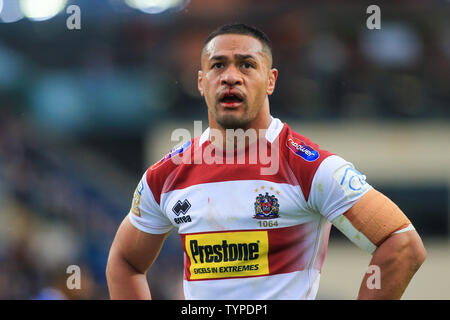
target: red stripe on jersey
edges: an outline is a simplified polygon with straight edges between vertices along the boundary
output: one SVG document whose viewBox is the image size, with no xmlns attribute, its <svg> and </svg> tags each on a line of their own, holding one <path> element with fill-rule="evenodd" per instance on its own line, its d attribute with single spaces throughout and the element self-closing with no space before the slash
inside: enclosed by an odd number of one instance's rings
<svg viewBox="0 0 450 320">
<path fill-rule="evenodd" d="M 167 184 L 167 180 L 169 176 L 174 176 L 181 166 L 172 160 L 177 159 L 177 156 L 171 157 L 167 157 L 170 153 L 165 155 L 162 159 L 150 167 L 147 171 L 146 177 L 147 183 L 157 203 L 160 204 L 160 200 L 163 187 Z M 190 152 L 188 153 L 193 154 L 193 150 L 199 147 L 199 141 L 200 137 L 197 137 L 191 140 L 191 146 L 186 150 L 182 153 Z"/>
<path fill-rule="evenodd" d="M 255 164 L 201 164 L 183 165 L 168 176 L 165 184 L 162 189 L 162 193 L 166 193 L 173 190 L 182 189 L 195 185 L 207 183 L 246 180 L 262 180 L 277 183 L 284 183 L 294 185 L 298 184 L 290 171 L 286 166 L 286 162 L 281 159 L 278 171 L 273 175 L 261 175 L 261 165 Z"/>
<path fill-rule="evenodd" d="M 273 166 L 273 162 L 262 164 L 258 156 L 257 163 L 251 164 L 246 153 L 245 164 L 239 164 L 236 157 L 231 163 L 226 164 L 226 159 L 222 159 L 223 164 L 217 163 L 208 164 L 205 159 L 204 154 L 214 156 L 214 150 L 210 151 L 212 143 L 208 140 L 199 147 L 199 137 L 193 139 L 190 147 L 181 154 L 191 160 L 186 163 L 182 163 L 180 155 L 176 155 L 173 159 L 168 159 L 149 168 L 147 172 L 147 182 L 157 203 L 160 204 L 161 194 L 174 190 L 182 189 L 199 184 L 215 182 L 247 180 L 261 180 L 300 186 L 306 201 L 308 201 L 312 181 L 317 170 L 322 161 L 333 154 L 322 149 L 305 137 L 293 131 L 285 124 L 278 137 L 274 142 L 275 147 L 278 143 L 277 154 L 272 157 L 270 143 L 264 140 L 267 144 L 267 158 L 278 162 L 278 170 L 273 175 L 261 175 L 261 169 Z M 293 153 L 286 143 L 289 136 L 293 137 L 301 141 L 318 152 L 320 156 L 315 161 L 307 161 L 300 156 Z"/>
<path fill-rule="evenodd" d="M 208 163 L 202 155 L 209 154 L 215 155 L 214 150 L 210 151 L 211 147 L 211 142 L 207 141 L 200 147 L 198 143 L 199 138 L 196 138 L 193 142 L 188 154 L 184 155 L 190 162 L 177 164 L 170 160 L 160 165 L 154 170 L 148 170 L 147 177 L 147 181 L 153 193 L 155 200 L 159 205 L 161 193 L 166 193 L 173 190 L 177 190 L 200 184 L 216 182 L 247 180 L 261 180 L 279 183 L 284 183 L 294 185 L 298 185 L 297 180 L 291 170 L 287 161 L 281 154 L 279 144 L 275 154 L 272 154 L 270 141 L 265 140 L 267 153 L 267 161 L 271 159 L 268 164 L 261 163 L 258 150 L 258 156 L 252 164 L 247 153 L 245 153 L 246 158 L 244 164 L 238 163 L 239 156 L 235 154 L 233 159 L 227 163 L 226 157 L 221 161 L 225 163 Z M 272 175 L 263 175 L 261 171 L 264 168 L 269 168 L 272 166 L 279 169 Z M 272 163 L 278 161 L 278 167 Z M 159 179 L 162 175 L 165 179 Z M 195 160 L 200 158 L 200 162 Z"/>
</svg>

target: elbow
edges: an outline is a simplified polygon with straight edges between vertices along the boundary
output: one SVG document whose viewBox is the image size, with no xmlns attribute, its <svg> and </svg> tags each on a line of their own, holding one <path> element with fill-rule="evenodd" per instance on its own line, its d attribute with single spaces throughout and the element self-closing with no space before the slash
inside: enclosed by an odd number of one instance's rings
<svg viewBox="0 0 450 320">
<path fill-rule="evenodd" d="M 397 244 L 398 252 L 398 256 L 402 261 L 407 263 L 410 267 L 411 271 L 415 272 L 419 269 L 426 259 L 427 255 L 427 252 L 419 235 L 414 231 L 410 232 L 406 232 L 395 236 L 398 240 Z"/>
<path fill-rule="evenodd" d="M 413 270 L 417 271 L 424 262 L 426 259 L 427 253 L 422 241 L 419 235 L 415 232 L 414 233 L 416 234 L 411 237 L 410 238 L 409 247 L 408 245 L 409 251 L 409 255 Z"/>
<path fill-rule="evenodd" d="M 105 274 L 107 282 L 116 281 L 120 281 L 124 276 L 133 275 L 145 275 L 147 270 L 142 270 L 136 267 L 136 265 L 131 263 L 128 259 L 117 250 L 112 248 L 109 255 L 106 267 Z"/>
<path fill-rule="evenodd" d="M 413 243 L 411 245 L 411 259 L 413 264 L 413 268 L 414 268 L 416 272 L 424 262 L 425 261 L 427 256 L 427 252 L 419 236 L 419 239 Z"/>
</svg>

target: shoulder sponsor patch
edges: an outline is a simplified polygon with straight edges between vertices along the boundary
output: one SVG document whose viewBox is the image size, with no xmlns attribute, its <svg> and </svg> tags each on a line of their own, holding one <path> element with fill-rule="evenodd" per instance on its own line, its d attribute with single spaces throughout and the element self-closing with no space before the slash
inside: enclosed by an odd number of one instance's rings
<svg viewBox="0 0 450 320">
<path fill-rule="evenodd" d="M 301 157 L 305 160 L 311 162 L 317 160 L 320 156 L 318 151 L 314 150 L 312 147 L 307 145 L 302 141 L 289 135 L 286 142 L 287 147 L 296 155 Z"/>
<path fill-rule="evenodd" d="M 161 159 L 153 165 L 151 166 L 151 170 L 153 170 L 157 168 L 165 162 L 170 159 L 177 155 L 182 153 L 191 146 L 191 141 L 187 141 L 187 142 L 180 146 L 174 148 Z"/>
<path fill-rule="evenodd" d="M 139 217 L 141 216 L 140 211 L 140 204 L 141 200 L 142 192 L 144 188 L 142 181 L 141 181 L 135 190 L 132 202 L 131 211 L 133 214 Z"/>
<path fill-rule="evenodd" d="M 341 187 L 344 191 L 347 197 L 350 198 L 357 196 L 366 191 L 370 186 L 366 181 L 366 176 L 362 174 L 357 170 L 348 164 L 343 166 L 336 170 L 333 176 L 335 180 Z"/>
</svg>

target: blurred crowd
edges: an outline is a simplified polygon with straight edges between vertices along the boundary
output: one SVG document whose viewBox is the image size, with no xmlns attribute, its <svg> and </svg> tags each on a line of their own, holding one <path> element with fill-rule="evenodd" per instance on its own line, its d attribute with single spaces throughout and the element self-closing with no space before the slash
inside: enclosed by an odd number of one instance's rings
<svg viewBox="0 0 450 320">
<path fill-rule="evenodd" d="M 205 37 L 222 23 L 241 21 L 258 26 L 267 33 L 273 42 L 274 66 L 280 70 L 275 94 L 271 97 L 272 112 L 278 116 L 309 120 L 386 119 L 425 119 L 450 118 L 449 98 L 450 66 L 450 29 L 448 6 L 438 1 L 430 3 L 419 1 L 406 5 L 386 5 L 381 7 L 381 29 L 369 30 L 366 26 L 366 6 L 354 1 L 338 4 L 332 2 L 314 6 L 286 0 L 276 4 L 270 1 L 231 1 L 226 2 L 197 0 L 190 2 L 182 12 L 159 15 L 121 13 L 105 15 L 100 19 L 87 15 L 82 22 L 82 30 L 68 31 L 64 26 L 64 15 L 40 24 L 26 21 L 0 25 L 0 64 L 4 72 L 0 76 L 0 92 L 7 93 L 9 99 L 25 106 L 33 120 L 49 128 L 56 128 L 80 134 L 117 131 L 135 133 L 161 120 L 187 117 L 198 118 L 204 116 L 205 106 L 198 92 L 196 78 L 200 65 L 200 53 Z"/>
<path fill-rule="evenodd" d="M 273 41 L 274 66 L 280 71 L 275 93 L 271 98 L 272 114 L 288 119 L 329 120 L 361 119 L 368 120 L 450 119 L 450 23 L 448 6 L 440 2 L 415 1 L 383 6 L 381 30 L 367 30 L 365 6 L 356 1 L 345 4 L 325 0 L 325 5 L 308 5 L 294 0 L 281 2 L 242 0 L 215 1 L 193 0 L 181 12 L 156 15 L 121 13 L 100 16 L 86 15 L 80 31 L 67 31 L 64 16 L 40 23 L 25 21 L 0 25 L 0 299 L 104 299 L 108 297 L 104 274 L 108 251 L 118 225 L 127 212 L 133 189 L 119 207 L 86 178 L 81 165 L 67 153 L 72 143 L 52 145 L 43 133 L 56 135 L 69 133 L 72 139 L 129 134 L 141 139 L 144 130 L 163 120 L 180 118 L 205 119 L 205 106 L 197 91 L 196 75 L 200 65 L 200 53 L 205 37 L 222 23 L 241 21 L 261 27 Z M 154 270 L 167 270 L 151 282 L 154 298 L 180 297 L 181 272 L 182 254 L 177 237 L 171 237 Z M 82 290 L 69 290 L 66 285 L 68 265 L 78 265 L 82 273 Z M 141 159 L 142 168 L 149 166 Z M 107 182 L 102 188 L 111 188 Z"/>
<path fill-rule="evenodd" d="M 115 208 L 78 175 L 76 164 L 64 157 L 63 153 L 52 150 L 37 136 L 38 131 L 19 119 L 12 118 L 2 109 L 0 124 L 0 204 L 1 210 L 0 221 L 0 299 L 28 299 L 48 297 L 89 298 L 105 296 L 104 279 L 104 271 L 107 255 L 107 251 L 118 223 L 114 216 L 120 208 Z M 68 290 L 66 284 L 68 276 L 66 268 L 70 265 L 78 265 L 82 272 L 82 290 Z"/>
<path fill-rule="evenodd" d="M 57 147 L 50 147 L 39 135 L 39 130 L 29 123 L 19 118 L 14 118 L 4 108 L 0 114 L 0 299 L 104 299 L 108 297 L 104 273 L 109 249 L 116 231 L 120 222 L 126 215 L 131 198 L 121 202 L 124 206 L 118 206 L 99 192 L 98 188 L 85 179 L 80 165 L 70 159 L 65 151 Z M 166 277 L 158 277 L 152 281 L 153 298 L 162 299 L 169 297 L 180 296 L 182 290 L 175 282 L 173 288 L 164 288 L 176 278 L 181 286 L 181 269 L 182 258 L 181 251 L 175 253 L 178 239 L 171 235 L 167 251 L 155 267 L 155 271 L 164 269 Z M 67 282 L 72 274 L 67 268 L 72 265 L 78 266 L 81 272 L 80 289 L 70 289 Z M 106 185 L 115 182 L 101 181 Z"/>
</svg>

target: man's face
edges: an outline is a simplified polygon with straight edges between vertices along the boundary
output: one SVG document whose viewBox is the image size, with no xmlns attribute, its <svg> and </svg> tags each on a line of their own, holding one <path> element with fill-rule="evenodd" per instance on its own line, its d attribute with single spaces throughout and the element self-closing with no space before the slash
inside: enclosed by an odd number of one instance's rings
<svg viewBox="0 0 450 320">
<path fill-rule="evenodd" d="M 213 38 L 208 44 L 202 54 L 202 69 L 198 75 L 198 87 L 200 92 L 205 98 L 209 113 L 220 126 L 225 129 L 247 128 L 250 123 L 257 117 L 267 98 L 273 92 L 277 75 L 277 70 L 271 68 L 271 57 L 269 51 L 265 49 L 260 41 L 250 36 L 234 34 L 225 34 Z"/>
</svg>

